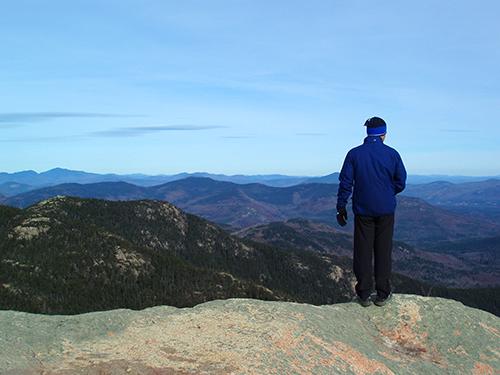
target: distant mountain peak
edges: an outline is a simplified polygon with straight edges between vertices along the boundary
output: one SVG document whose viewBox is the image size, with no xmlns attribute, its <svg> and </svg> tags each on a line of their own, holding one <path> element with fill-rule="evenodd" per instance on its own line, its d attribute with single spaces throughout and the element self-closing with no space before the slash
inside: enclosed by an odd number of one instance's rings
<svg viewBox="0 0 500 375">
<path fill-rule="evenodd" d="M 59 177 L 81 175 L 96 175 L 96 174 L 83 171 L 67 169 L 65 168 L 57 167 L 43 172 L 41 172 L 40 175 L 45 177 L 50 176 L 55 177 Z"/>
<path fill-rule="evenodd" d="M 50 169 L 44 172 L 41 173 L 54 172 L 58 172 L 62 171 L 66 172 L 69 171 L 73 171 L 75 170 L 71 170 L 67 168 L 56 167 L 51 169 Z"/>
</svg>

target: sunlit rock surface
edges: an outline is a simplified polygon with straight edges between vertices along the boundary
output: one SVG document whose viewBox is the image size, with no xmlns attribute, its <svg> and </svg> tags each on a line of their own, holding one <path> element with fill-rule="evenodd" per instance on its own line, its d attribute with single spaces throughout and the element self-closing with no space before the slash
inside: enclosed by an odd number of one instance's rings
<svg viewBox="0 0 500 375">
<path fill-rule="evenodd" d="M 460 303 L 450 300 L 409 295 L 395 295 L 393 301 L 384 308 L 373 306 L 364 308 L 354 303 L 318 306 L 283 302 L 270 302 L 248 299 L 216 300 L 198 305 L 193 308 L 179 308 L 160 306 L 139 311 L 117 310 L 70 316 L 49 316 L 10 311 L 0 311 L 0 374 L 441 374 L 500 374 L 500 319 L 486 312 L 466 307 Z"/>
</svg>

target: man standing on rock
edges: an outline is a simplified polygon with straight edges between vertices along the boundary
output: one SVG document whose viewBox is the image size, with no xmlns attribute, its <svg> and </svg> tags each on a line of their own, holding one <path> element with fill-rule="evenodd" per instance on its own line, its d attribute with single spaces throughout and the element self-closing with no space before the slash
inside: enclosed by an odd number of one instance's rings
<svg viewBox="0 0 500 375">
<path fill-rule="evenodd" d="M 347 202 L 352 192 L 352 207 L 354 215 L 354 242 L 353 267 L 357 282 L 355 288 L 358 302 L 365 307 L 370 306 L 374 269 L 376 296 L 374 303 L 379 306 L 385 305 L 393 295 L 390 280 L 392 264 L 392 243 L 396 202 L 396 195 L 405 189 L 407 174 L 399 153 L 394 149 L 384 144 L 387 128 L 385 121 L 378 117 L 372 117 L 367 120 L 364 125 L 367 129 L 367 135 L 363 144 L 350 150 L 347 154 L 339 178 L 340 182 L 337 197 L 337 220 L 340 226 L 347 225 Z M 371 265 L 374 257 L 374 266 Z"/>
</svg>

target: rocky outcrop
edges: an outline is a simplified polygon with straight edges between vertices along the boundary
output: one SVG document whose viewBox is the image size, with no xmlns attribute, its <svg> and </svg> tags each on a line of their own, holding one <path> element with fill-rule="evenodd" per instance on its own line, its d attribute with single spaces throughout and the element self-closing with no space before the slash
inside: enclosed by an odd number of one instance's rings
<svg viewBox="0 0 500 375">
<path fill-rule="evenodd" d="M 449 300 L 411 295 L 396 295 L 388 306 L 381 308 L 373 306 L 367 308 L 351 303 L 318 306 L 286 302 L 273 302 L 248 299 L 213 300 L 191 308 L 155 307 L 140 311 L 118 310 L 70 316 L 49 316 L 9 311 L 0 311 L 0 373 L 5 374 L 439 374 L 498 374 L 500 370 L 500 320 L 492 314 L 466 307 L 460 303 Z"/>
</svg>

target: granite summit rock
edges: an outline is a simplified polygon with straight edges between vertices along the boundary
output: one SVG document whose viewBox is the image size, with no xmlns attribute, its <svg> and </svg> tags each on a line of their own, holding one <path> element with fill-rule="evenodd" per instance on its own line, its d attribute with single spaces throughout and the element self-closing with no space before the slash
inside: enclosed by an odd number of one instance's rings
<svg viewBox="0 0 500 375">
<path fill-rule="evenodd" d="M 398 294 L 388 306 L 381 308 L 374 306 L 364 308 L 354 303 L 315 306 L 307 304 L 241 299 L 214 300 L 189 308 L 161 306 L 135 311 L 123 309 L 70 316 L 50 316 L 11 311 L 0 311 L 0 374 L 209 374 L 460 374 L 498 374 L 500 370 L 500 319 L 486 312 L 467 307 L 455 301 L 438 298 Z"/>
</svg>

